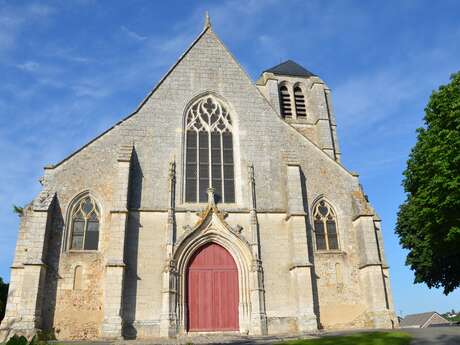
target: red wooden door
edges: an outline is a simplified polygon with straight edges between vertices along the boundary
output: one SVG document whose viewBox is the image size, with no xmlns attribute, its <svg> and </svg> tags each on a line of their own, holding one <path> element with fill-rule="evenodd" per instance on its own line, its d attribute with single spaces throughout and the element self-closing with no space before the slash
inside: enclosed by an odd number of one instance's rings
<svg viewBox="0 0 460 345">
<path fill-rule="evenodd" d="M 228 331 L 239 330 L 238 309 L 239 300 L 238 273 L 235 262 L 230 254 L 224 248 L 217 244 L 211 243 L 200 248 L 191 260 L 187 270 L 187 292 L 188 314 L 188 331 Z"/>
</svg>

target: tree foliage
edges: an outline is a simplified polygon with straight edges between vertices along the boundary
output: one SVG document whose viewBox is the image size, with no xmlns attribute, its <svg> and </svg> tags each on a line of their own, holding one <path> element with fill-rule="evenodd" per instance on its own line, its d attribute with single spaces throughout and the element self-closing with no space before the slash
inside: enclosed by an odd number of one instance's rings
<svg viewBox="0 0 460 345">
<path fill-rule="evenodd" d="M 451 76 L 450 84 L 441 86 L 437 91 L 433 92 L 425 109 L 425 127 L 417 129 L 417 141 L 410 154 L 404 174 L 403 186 L 407 195 L 407 199 L 400 207 L 397 220 L 396 231 L 403 247 L 409 250 L 406 262 L 415 273 L 415 283 L 425 282 L 429 287 L 442 287 L 446 295 L 460 286 L 460 71 Z"/>
<path fill-rule="evenodd" d="M 2 278 L 0 276 L 0 322 L 3 318 L 5 313 L 5 310 L 7 299 L 9 284 L 4 283 Z"/>
</svg>

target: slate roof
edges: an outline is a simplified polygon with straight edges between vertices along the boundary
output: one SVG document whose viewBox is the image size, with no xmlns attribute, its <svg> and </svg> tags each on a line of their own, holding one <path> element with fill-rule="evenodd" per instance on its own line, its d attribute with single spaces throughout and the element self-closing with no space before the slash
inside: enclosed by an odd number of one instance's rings
<svg viewBox="0 0 460 345">
<path fill-rule="evenodd" d="M 400 327 L 421 327 L 434 315 L 432 314 L 436 314 L 440 315 L 437 312 L 433 311 L 431 312 L 430 312 L 415 314 L 408 315 L 402 319 L 400 323 Z"/>
<path fill-rule="evenodd" d="M 315 76 L 315 74 L 314 74 L 295 62 L 291 60 L 287 60 L 287 61 L 281 63 L 271 68 L 264 71 L 265 72 L 274 73 L 272 74 L 278 75 L 295 76 L 304 77 L 308 77 Z"/>
</svg>

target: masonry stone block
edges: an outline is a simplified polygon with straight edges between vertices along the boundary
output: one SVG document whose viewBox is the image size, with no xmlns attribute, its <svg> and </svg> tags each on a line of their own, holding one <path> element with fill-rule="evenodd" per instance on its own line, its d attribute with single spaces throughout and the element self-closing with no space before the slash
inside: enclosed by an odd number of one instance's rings
<svg viewBox="0 0 460 345">
<path fill-rule="evenodd" d="M 5 320 L 0 325 L 1 335 L 6 338 L 16 332 L 52 331 L 59 340 L 118 338 L 174 337 L 188 332 L 186 321 L 187 299 L 185 291 L 187 262 L 203 241 L 217 241 L 235 257 L 239 271 L 239 331 L 244 334 L 274 334 L 288 332 L 312 332 L 319 328 L 340 329 L 371 327 L 390 327 L 395 321 L 388 269 L 385 259 L 380 224 L 374 211 L 363 195 L 358 178 L 341 165 L 336 124 L 329 89 L 320 78 L 263 74 L 256 86 L 219 39 L 211 27 L 207 26 L 185 53 L 132 114 L 62 161 L 45 169 L 42 191 L 25 210 L 19 230 Z M 185 143 L 184 118 L 192 101 L 208 95 L 218 98 L 227 106 L 232 122 L 235 195 L 235 203 L 185 203 Z M 91 251 L 70 250 L 68 244 L 72 236 L 72 204 L 84 192 L 96 200 L 100 208 L 98 249 Z M 337 217 L 338 250 L 321 252 L 315 249 L 315 232 L 312 210 L 315 203 L 323 198 L 331 204 Z M 305 88 L 306 118 L 283 119 L 280 113 L 278 86 L 281 81 L 294 85 L 301 82 Z"/>
</svg>

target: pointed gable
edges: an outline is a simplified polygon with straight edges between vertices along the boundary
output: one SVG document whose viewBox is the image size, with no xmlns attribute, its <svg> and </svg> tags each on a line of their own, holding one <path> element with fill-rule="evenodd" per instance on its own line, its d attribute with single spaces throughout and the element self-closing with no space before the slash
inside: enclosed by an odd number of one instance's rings
<svg viewBox="0 0 460 345">
<path fill-rule="evenodd" d="M 192 101 L 207 94 L 214 94 L 228 104 L 231 115 L 235 120 L 235 154 L 239 155 L 235 162 L 235 168 L 240 177 L 245 168 L 245 162 L 253 162 L 254 166 L 265 174 L 272 174 L 272 178 L 261 184 L 261 207 L 272 207 L 270 200 L 265 194 L 271 194 L 276 201 L 278 207 L 282 207 L 284 196 L 282 169 L 276 168 L 284 163 L 283 156 L 287 148 L 296 151 L 298 158 L 305 162 L 305 170 L 318 169 L 320 162 L 350 179 L 349 173 L 316 145 L 280 118 L 274 108 L 262 94 L 248 75 L 213 31 L 212 26 L 206 26 L 196 39 L 147 96 L 135 111 L 86 145 L 56 165 L 67 171 L 73 169 L 90 170 L 96 159 L 106 173 L 91 177 L 82 174 L 82 178 L 88 186 L 102 184 L 109 179 L 108 172 L 112 173 L 116 158 L 115 148 L 125 143 L 134 143 L 142 183 L 140 187 L 138 204 L 151 208 L 162 207 L 167 204 L 167 184 L 162 183 L 167 177 L 166 163 L 172 160 L 182 163 L 184 115 Z M 246 187 L 241 179 L 236 179 L 236 202 L 242 200 Z M 95 157 L 104 157 L 103 161 Z M 67 173 L 62 173 L 63 180 Z"/>
<path fill-rule="evenodd" d="M 303 77 L 308 77 L 315 76 L 315 74 L 314 74 L 295 62 L 291 60 L 288 60 L 275 66 L 269 69 L 264 71 L 265 72 L 272 73 L 276 75 L 294 76 Z"/>
</svg>

